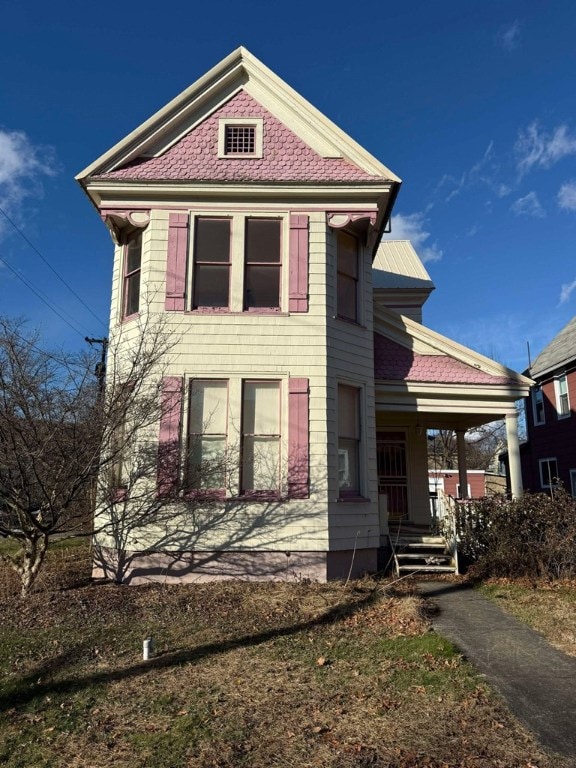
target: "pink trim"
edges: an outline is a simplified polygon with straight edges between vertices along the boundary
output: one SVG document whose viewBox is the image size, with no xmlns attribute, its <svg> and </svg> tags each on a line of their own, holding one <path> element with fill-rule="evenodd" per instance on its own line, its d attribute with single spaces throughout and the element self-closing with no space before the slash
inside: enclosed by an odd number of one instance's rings
<svg viewBox="0 0 576 768">
<path fill-rule="evenodd" d="M 166 279 L 166 292 L 165 307 L 166 311 L 184 311 L 185 304 L 186 269 L 187 259 L 189 215 L 180 213 L 170 213 L 169 218 L 168 245 Z"/>
<path fill-rule="evenodd" d="M 289 312 L 308 312 L 308 275 L 309 241 L 308 233 L 309 225 L 309 217 L 302 215 L 290 215 L 290 252 L 289 275 Z"/>
<path fill-rule="evenodd" d="M 288 440 L 289 444 L 288 467 L 288 494 L 290 498 L 300 499 L 309 498 L 309 380 L 305 378 L 290 378 L 289 383 L 289 431 Z"/>
<path fill-rule="evenodd" d="M 186 315 L 223 315 L 235 317 L 238 317 L 250 315 L 272 315 L 282 317 L 290 317 L 289 313 L 272 308 L 252 308 L 239 312 L 235 311 L 231 311 L 226 308 L 213 308 L 204 307 L 191 310 L 185 312 Z"/>
<path fill-rule="evenodd" d="M 162 381 L 161 404 L 157 480 L 158 493 L 163 496 L 173 494 L 178 486 L 180 459 L 180 437 L 182 402 L 182 379 L 178 377 L 164 377 Z"/>
</svg>

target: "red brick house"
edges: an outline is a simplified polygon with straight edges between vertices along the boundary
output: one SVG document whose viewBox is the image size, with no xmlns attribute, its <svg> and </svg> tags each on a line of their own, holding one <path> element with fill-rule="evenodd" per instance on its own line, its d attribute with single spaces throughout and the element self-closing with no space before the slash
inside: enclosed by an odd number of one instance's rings
<svg viewBox="0 0 576 768">
<path fill-rule="evenodd" d="M 548 490 L 559 482 L 576 497 L 576 417 L 573 410 L 576 399 L 576 317 L 574 317 L 535 359 L 527 373 L 536 383 L 526 401 L 527 442 L 521 445 L 521 464 L 524 489 L 536 492 Z"/>
</svg>

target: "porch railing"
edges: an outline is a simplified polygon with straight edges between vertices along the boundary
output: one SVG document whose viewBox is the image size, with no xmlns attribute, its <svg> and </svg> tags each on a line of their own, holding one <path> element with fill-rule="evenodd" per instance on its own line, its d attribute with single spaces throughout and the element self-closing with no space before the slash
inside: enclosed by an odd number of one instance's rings
<svg viewBox="0 0 576 768">
<path fill-rule="evenodd" d="M 445 493 L 442 489 L 438 489 L 438 492 L 435 507 L 435 523 L 438 531 L 446 540 L 448 549 L 455 567 L 455 573 L 459 575 L 458 554 L 458 549 L 456 515 L 456 500 L 451 496 Z"/>
</svg>

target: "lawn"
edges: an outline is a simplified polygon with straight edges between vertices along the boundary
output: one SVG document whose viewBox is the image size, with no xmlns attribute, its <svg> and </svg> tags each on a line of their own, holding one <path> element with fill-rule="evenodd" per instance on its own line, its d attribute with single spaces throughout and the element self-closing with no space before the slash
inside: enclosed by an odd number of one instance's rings
<svg viewBox="0 0 576 768">
<path fill-rule="evenodd" d="M 483 585 L 480 589 L 483 594 L 497 602 L 500 607 L 509 612 L 538 631 L 554 646 L 572 656 L 576 656 L 576 582 L 564 582 L 540 583 L 536 586 L 527 582 L 511 582 L 507 580 L 494 580 Z"/>
<path fill-rule="evenodd" d="M 84 546 L 55 549 L 35 593 L 23 604 L 17 596 L 17 583 L 6 570 L 0 570 L 2 613 L 0 625 L 0 763 L 7 768 L 107 767 L 154 768 L 476 768 L 561 768 L 568 763 L 546 756 L 450 644 L 430 630 L 422 602 L 408 587 L 375 580 L 323 585 L 300 582 L 266 584 L 224 583 L 207 585 L 128 587 L 89 582 L 89 554 Z M 142 661 L 142 641 L 151 634 L 157 649 L 149 662 Z"/>
</svg>

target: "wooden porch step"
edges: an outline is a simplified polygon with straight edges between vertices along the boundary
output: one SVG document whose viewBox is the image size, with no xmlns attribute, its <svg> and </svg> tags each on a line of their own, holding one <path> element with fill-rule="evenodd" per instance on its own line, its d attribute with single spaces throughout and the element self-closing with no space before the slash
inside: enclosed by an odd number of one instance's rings
<svg viewBox="0 0 576 768">
<path fill-rule="evenodd" d="M 415 572 L 434 572 L 455 573 L 455 568 L 450 565 L 425 565 L 421 566 L 415 565 L 398 565 L 398 571 L 402 573 Z"/>
<path fill-rule="evenodd" d="M 450 554 L 443 551 L 440 553 L 426 551 L 426 552 L 417 553 L 403 552 L 398 552 L 397 555 L 398 560 L 418 559 L 419 560 L 435 559 L 444 560 L 450 560 L 451 558 Z"/>
</svg>

